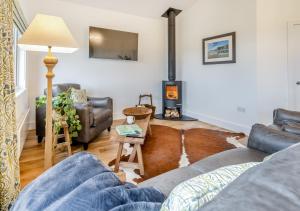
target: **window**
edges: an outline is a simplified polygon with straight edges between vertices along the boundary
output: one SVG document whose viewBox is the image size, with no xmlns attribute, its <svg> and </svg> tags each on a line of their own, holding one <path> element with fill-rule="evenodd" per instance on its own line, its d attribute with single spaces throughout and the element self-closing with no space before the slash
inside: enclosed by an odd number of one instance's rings
<svg viewBox="0 0 300 211">
<path fill-rule="evenodd" d="M 16 90 L 17 92 L 21 90 L 25 89 L 26 85 L 26 52 L 18 47 L 17 42 L 18 40 L 21 36 L 22 35 L 20 31 L 16 25 L 14 25 L 13 32 L 14 41 L 13 45 L 14 65 L 15 80 Z"/>
</svg>

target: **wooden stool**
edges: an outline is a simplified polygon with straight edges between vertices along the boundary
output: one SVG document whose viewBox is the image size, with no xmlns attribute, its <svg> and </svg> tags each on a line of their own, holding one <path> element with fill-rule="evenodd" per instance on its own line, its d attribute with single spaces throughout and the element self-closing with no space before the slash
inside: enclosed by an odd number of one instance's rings
<svg viewBox="0 0 300 211">
<path fill-rule="evenodd" d="M 69 156 L 73 155 L 72 154 L 71 147 L 71 139 L 69 134 L 68 125 L 66 121 L 63 121 L 62 124 L 63 129 L 64 133 L 62 134 L 56 134 L 55 130 L 53 128 L 53 139 L 52 156 L 52 162 L 54 163 L 56 153 L 56 149 L 58 149 L 62 147 L 67 147 L 68 155 Z M 58 139 L 60 139 L 61 138 L 65 138 L 65 141 L 61 143 L 58 143 Z"/>
</svg>

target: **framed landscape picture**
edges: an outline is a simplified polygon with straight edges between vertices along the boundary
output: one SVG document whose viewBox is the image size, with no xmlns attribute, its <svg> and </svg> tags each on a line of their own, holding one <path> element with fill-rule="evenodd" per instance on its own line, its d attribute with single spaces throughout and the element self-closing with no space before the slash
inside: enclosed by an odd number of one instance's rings
<svg viewBox="0 0 300 211">
<path fill-rule="evenodd" d="M 236 63 L 236 34 L 237 33 L 234 32 L 217 36 L 216 36 L 203 39 L 203 63 L 204 65 L 213 64 L 221 64 L 232 63 Z"/>
</svg>

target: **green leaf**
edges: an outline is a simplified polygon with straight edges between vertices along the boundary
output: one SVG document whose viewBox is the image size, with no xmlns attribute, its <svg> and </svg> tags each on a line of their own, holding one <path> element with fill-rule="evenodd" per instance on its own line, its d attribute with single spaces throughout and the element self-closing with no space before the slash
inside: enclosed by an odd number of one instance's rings
<svg viewBox="0 0 300 211">
<path fill-rule="evenodd" d="M 61 118 L 65 119 L 67 121 L 69 128 L 69 132 L 73 135 L 71 136 L 76 137 L 78 136 L 78 132 L 80 131 L 82 127 L 78 116 L 74 107 L 72 99 L 70 98 L 71 94 L 71 90 L 70 89 L 65 92 L 62 92 L 57 96 L 53 98 L 53 108 L 56 112 L 58 116 L 62 117 L 57 119 L 59 120 L 54 120 L 54 129 L 56 133 L 57 133 L 61 132 L 62 128 L 62 123 L 60 122 Z M 44 105 L 46 104 L 46 96 L 41 96 L 37 101 L 37 106 Z"/>
</svg>

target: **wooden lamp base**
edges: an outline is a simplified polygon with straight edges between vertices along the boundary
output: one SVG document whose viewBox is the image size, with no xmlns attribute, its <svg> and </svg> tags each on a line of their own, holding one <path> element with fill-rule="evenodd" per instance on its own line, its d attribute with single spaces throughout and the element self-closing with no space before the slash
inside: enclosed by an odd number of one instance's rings
<svg viewBox="0 0 300 211">
<path fill-rule="evenodd" d="M 58 61 L 57 57 L 54 56 L 51 52 L 51 48 L 49 45 L 48 49 L 48 53 L 46 57 L 44 59 L 44 63 L 48 70 L 46 75 L 47 81 L 47 95 L 46 114 L 46 118 L 45 139 L 45 143 L 44 164 L 44 168 L 47 169 L 51 167 L 52 167 L 53 163 L 52 159 L 53 155 L 52 156 L 53 150 L 52 152 L 53 146 L 52 123 L 52 80 L 55 75 L 54 76 L 53 70 Z"/>
</svg>

